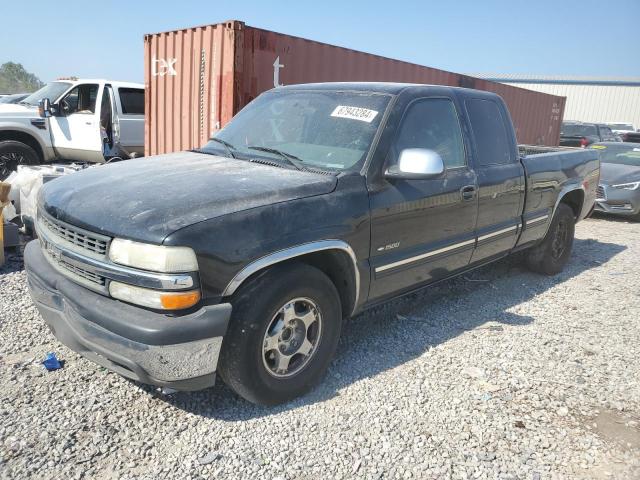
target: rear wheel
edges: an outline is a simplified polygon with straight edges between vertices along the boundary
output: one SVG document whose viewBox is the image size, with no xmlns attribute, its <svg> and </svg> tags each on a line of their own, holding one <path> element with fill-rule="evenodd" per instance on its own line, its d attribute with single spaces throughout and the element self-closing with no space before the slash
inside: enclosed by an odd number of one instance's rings
<svg viewBox="0 0 640 480">
<path fill-rule="evenodd" d="M 7 140 L 5 141 L 0 141 L 0 181 L 5 180 L 12 172 L 17 170 L 18 165 L 35 165 L 39 163 L 39 156 L 33 148 L 21 142 L 12 140 Z"/>
<path fill-rule="evenodd" d="M 560 203 L 557 208 L 554 216 L 548 231 L 542 242 L 530 249 L 527 253 L 527 264 L 530 269 L 539 273 L 549 275 L 553 275 L 561 272 L 566 264 L 571 254 L 575 230 L 575 220 L 573 210 L 566 204 Z"/>
<path fill-rule="evenodd" d="M 233 311 L 229 329 L 224 338 L 218 370 L 223 380 L 237 393 L 253 403 L 272 405 L 288 401 L 308 391 L 321 379 L 329 365 L 337 347 L 342 321 L 340 298 L 334 285 L 326 275 L 314 267 L 304 264 L 290 264 L 276 267 L 253 280 L 232 298 Z"/>
</svg>

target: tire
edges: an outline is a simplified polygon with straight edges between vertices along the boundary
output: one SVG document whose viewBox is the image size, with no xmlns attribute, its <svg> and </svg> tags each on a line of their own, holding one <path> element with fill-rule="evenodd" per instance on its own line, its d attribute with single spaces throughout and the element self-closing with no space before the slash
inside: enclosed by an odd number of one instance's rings
<svg viewBox="0 0 640 480">
<path fill-rule="evenodd" d="M 336 351 L 342 324 L 342 312 L 339 294 L 330 279 L 317 268 L 304 264 L 296 263 L 274 267 L 251 281 L 232 297 L 233 312 L 228 331 L 224 338 L 217 371 L 226 384 L 238 394 L 251 402 L 266 405 L 274 405 L 288 401 L 309 391 L 324 375 Z"/>
<path fill-rule="evenodd" d="M 8 140 L 4 141 L 0 141 L 0 181 L 5 180 L 11 173 L 13 171 L 17 170 L 17 165 L 36 165 L 40 163 L 40 158 L 36 151 L 30 146 L 18 141 Z"/>
<path fill-rule="evenodd" d="M 552 222 L 546 235 L 542 241 L 528 251 L 526 261 L 529 268 L 536 272 L 547 275 L 554 275 L 560 273 L 564 268 L 571 254 L 575 230 L 575 220 L 573 210 L 566 204 L 560 203 L 552 220 Z"/>
</svg>

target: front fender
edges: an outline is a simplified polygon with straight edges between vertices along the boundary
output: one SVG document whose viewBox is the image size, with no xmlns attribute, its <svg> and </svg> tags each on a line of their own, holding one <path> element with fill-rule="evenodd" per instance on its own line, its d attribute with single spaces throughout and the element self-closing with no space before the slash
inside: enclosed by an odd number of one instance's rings
<svg viewBox="0 0 640 480">
<path fill-rule="evenodd" d="M 314 251 L 336 249 L 347 253 L 356 267 L 354 275 L 359 288 L 356 295 L 361 303 L 367 298 L 370 271 L 368 262 L 370 233 L 368 199 L 364 178 L 357 175 L 356 180 L 341 179 L 335 191 L 328 194 L 314 196 L 233 213 L 186 227 L 167 236 L 163 243 L 167 245 L 179 245 L 192 247 L 197 255 L 200 268 L 200 278 L 204 297 L 216 301 L 234 292 L 250 275 L 279 262 Z"/>
<path fill-rule="evenodd" d="M 42 153 L 44 161 L 49 161 L 55 157 L 51 143 L 49 127 L 47 119 L 40 119 L 39 117 L 25 118 L 24 121 L 6 121 L 0 118 L 0 140 L 12 140 L 11 132 L 18 132 L 23 135 L 27 135 L 38 144 Z M 32 120 L 45 120 L 45 129 L 42 130 L 31 124 Z M 20 141 L 19 137 L 14 139 Z"/>
</svg>

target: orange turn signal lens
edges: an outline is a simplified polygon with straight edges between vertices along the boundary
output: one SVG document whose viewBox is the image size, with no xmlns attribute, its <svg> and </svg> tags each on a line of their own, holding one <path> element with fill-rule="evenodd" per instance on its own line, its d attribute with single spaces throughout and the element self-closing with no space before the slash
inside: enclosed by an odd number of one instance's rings
<svg viewBox="0 0 640 480">
<path fill-rule="evenodd" d="M 176 310 L 190 308 L 199 302 L 200 298 L 200 291 L 190 291 L 188 292 L 163 293 L 160 297 L 162 308 L 168 310 Z"/>
<path fill-rule="evenodd" d="M 112 297 L 126 302 L 154 309 L 163 310 L 177 310 L 189 308 L 197 304 L 201 298 L 200 290 L 181 291 L 175 292 L 148 289 L 113 281 L 111 281 L 109 285 L 109 291 Z"/>
</svg>

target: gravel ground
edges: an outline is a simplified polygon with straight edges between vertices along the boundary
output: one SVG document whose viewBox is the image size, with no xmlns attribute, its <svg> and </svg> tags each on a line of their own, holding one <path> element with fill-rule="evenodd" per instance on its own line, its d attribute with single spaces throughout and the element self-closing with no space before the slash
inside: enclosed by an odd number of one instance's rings
<svg viewBox="0 0 640 480">
<path fill-rule="evenodd" d="M 337 357 L 323 383 L 306 397 L 277 408 L 256 407 L 237 397 L 222 384 L 202 392 L 160 396 L 151 388 L 132 383 L 95 365 L 60 345 L 44 326 L 27 293 L 21 261 L 15 256 L 0 273 L 0 478 L 74 479 L 239 478 L 294 479 L 343 478 L 489 478 L 493 479 L 640 478 L 640 225 L 598 217 L 578 224 L 573 256 L 564 274 L 549 279 L 525 271 L 514 257 L 360 315 L 346 325 Z M 64 369 L 47 373 L 40 363 L 47 351 L 55 351 L 65 360 Z"/>
</svg>

